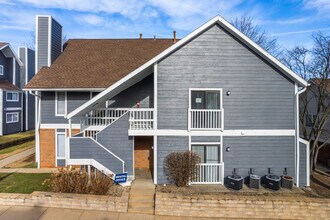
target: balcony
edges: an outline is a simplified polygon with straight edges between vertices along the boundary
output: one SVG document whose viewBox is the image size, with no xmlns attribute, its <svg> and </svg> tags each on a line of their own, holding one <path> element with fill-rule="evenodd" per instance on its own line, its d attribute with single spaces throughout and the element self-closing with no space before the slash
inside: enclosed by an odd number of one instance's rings
<svg viewBox="0 0 330 220">
<path fill-rule="evenodd" d="M 82 124 L 83 130 L 90 131 L 98 131 L 111 124 L 124 115 L 128 113 L 129 115 L 129 130 L 154 130 L 154 108 L 99 108 L 95 109 L 85 116 L 84 121 L 83 119 Z"/>
<path fill-rule="evenodd" d="M 194 176 L 191 183 L 194 184 L 223 184 L 223 180 L 224 176 L 223 177 L 224 171 L 224 167 L 223 163 L 201 163 L 196 165 L 196 176 Z"/>
<path fill-rule="evenodd" d="M 223 130 L 224 124 L 224 118 L 223 120 L 224 114 L 224 109 L 190 109 L 189 107 L 188 112 L 188 129 L 191 130 Z"/>
</svg>

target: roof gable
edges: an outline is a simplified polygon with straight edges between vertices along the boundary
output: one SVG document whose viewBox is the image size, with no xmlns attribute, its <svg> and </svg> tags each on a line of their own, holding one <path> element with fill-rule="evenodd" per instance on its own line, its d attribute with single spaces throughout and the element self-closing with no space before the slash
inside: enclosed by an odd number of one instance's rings
<svg viewBox="0 0 330 220">
<path fill-rule="evenodd" d="M 114 84 L 90 100 L 67 115 L 68 118 L 71 118 L 79 114 L 84 114 L 90 108 L 97 103 L 122 84 L 126 81 L 136 77 L 139 74 L 145 69 L 148 68 L 173 52 L 177 50 L 200 34 L 217 23 L 219 25 L 235 37 L 253 51 L 264 59 L 271 65 L 290 79 L 296 83 L 300 86 L 306 87 L 308 85 L 307 81 L 306 81 L 283 64 L 269 53 L 262 48 L 251 40 L 223 18 L 221 16 L 217 16 L 212 19 L 203 25 L 198 28 L 175 44 L 168 48 L 158 55 L 153 58 L 143 65 L 136 69 Z"/>
</svg>

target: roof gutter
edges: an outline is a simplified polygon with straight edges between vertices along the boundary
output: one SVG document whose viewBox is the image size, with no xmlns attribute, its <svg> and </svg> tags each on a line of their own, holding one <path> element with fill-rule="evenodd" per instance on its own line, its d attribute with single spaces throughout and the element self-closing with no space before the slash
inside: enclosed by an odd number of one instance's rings
<svg viewBox="0 0 330 220">
<path fill-rule="evenodd" d="M 296 141 L 295 139 L 296 147 L 296 184 L 298 188 L 299 186 L 299 178 L 300 166 L 299 168 L 300 162 L 300 146 L 299 148 L 300 140 L 299 142 L 300 136 L 300 122 L 299 118 L 300 114 L 299 107 L 300 109 L 299 102 L 299 96 L 306 91 L 308 86 L 310 86 L 310 84 L 307 84 L 307 86 L 303 88 L 299 91 L 296 94 L 296 131 Z"/>
<path fill-rule="evenodd" d="M 21 90 L 26 91 L 30 91 L 28 92 L 33 91 L 91 91 L 100 92 L 106 89 L 107 88 L 24 88 Z"/>
</svg>

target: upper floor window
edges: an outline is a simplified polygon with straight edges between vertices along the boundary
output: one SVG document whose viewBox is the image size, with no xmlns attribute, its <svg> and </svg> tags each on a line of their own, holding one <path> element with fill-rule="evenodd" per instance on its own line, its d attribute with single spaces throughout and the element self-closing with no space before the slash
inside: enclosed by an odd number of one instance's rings
<svg viewBox="0 0 330 220">
<path fill-rule="evenodd" d="M 206 91 L 192 90 L 191 93 L 191 109 L 220 109 L 221 107 L 220 100 L 220 96 L 221 90 L 214 90 Z"/>
<path fill-rule="evenodd" d="M 188 115 L 188 131 L 193 129 L 198 130 L 222 130 L 223 126 L 224 118 L 222 106 L 222 89 L 215 89 L 209 88 L 211 89 L 190 89 L 189 91 L 190 95 Z"/>
<path fill-rule="evenodd" d="M 6 113 L 6 123 L 14 123 L 19 121 L 19 113 L 17 112 L 9 112 L 11 113 Z"/>
<path fill-rule="evenodd" d="M 3 65 L 0 65 L 0 75 L 4 75 L 4 69 Z"/>
<path fill-rule="evenodd" d="M 6 101 L 11 102 L 18 102 L 19 100 L 19 93 L 17 92 L 6 92 Z"/>
<path fill-rule="evenodd" d="M 55 103 L 55 115 L 58 116 L 65 116 L 66 114 L 67 103 L 66 98 L 66 92 L 56 92 Z"/>
</svg>

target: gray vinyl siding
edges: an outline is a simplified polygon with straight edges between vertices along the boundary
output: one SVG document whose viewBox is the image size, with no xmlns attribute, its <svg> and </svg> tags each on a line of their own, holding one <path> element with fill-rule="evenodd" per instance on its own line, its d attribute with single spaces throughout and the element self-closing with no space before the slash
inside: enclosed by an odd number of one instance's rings
<svg viewBox="0 0 330 220">
<path fill-rule="evenodd" d="M 133 175 L 133 137 L 128 136 L 129 123 L 128 122 L 129 118 L 129 114 L 127 113 L 97 134 L 97 141 L 116 155 L 120 158 L 125 161 L 125 171 L 128 172 L 128 175 Z"/>
<path fill-rule="evenodd" d="M 115 96 L 115 97 L 111 98 L 112 104 L 109 105 L 109 107 L 130 108 L 136 105 L 136 102 L 139 101 L 140 103 L 140 107 L 143 108 L 153 108 L 153 74 L 149 75 L 149 76 L 132 86 Z"/>
<path fill-rule="evenodd" d="M 58 22 L 53 19 L 52 18 L 51 41 L 51 63 L 53 63 L 61 53 L 62 51 L 62 27 Z"/>
<path fill-rule="evenodd" d="M 157 139 L 157 183 L 160 184 L 164 184 L 169 182 L 166 176 L 166 172 L 164 169 L 164 160 L 166 156 L 173 152 L 180 152 L 184 151 L 189 150 L 189 138 L 185 136 L 158 136 Z"/>
<path fill-rule="evenodd" d="M 220 136 L 191 136 L 191 142 L 220 142 Z"/>
<path fill-rule="evenodd" d="M 307 185 L 307 172 L 306 153 L 306 145 L 302 143 L 299 144 L 300 150 L 300 155 L 299 160 L 300 158 L 299 165 L 299 183 L 300 187 L 308 186 Z"/>
<path fill-rule="evenodd" d="M 6 58 L 2 52 L 0 50 L 0 65 L 4 66 L 3 67 L 4 74 L 2 75 L 0 75 L 0 80 L 9 80 L 7 81 L 12 82 L 13 66 L 13 58 Z"/>
<path fill-rule="evenodd" d="M 44 124 L 65 124 L 69 121 L 62 116 L 55 116 L 55 92 L 42 92 L 41 97 L 41 123 Z M 69 113 L 90 99 L 90 92 L 67 92 L 67 113 Z M 72 120 L 72 123 L 79 123 L 79 119 L 76 118 Z"/>
<path fill-rule="evenodd" d="M 223 88 L 224 128 L 228 129 L 294 129 L 294 83 L 273 68 L 267 63 L 219 27 L 215 25 L 158 63 L 158 129 L 175 129 L 186 130 L 189 104 L 189 88 Z M 230 91 L 230 96 L 226 96 L 226 91 Z"/>
<path fill-rule="evenodd" d="M 110 154 L 104 149 L 96 143 L 90 138 L 73 138 L 71 139 L 70 140 L 70 158 L 73 159 L 93 159 L 95 160 L 108 169 L 115 173 L 121 173 L 122 171 L 122 163 L 116 158 L 111 154 Z"/>
<path fill-rule="evenodd" d="M 295 142 L 294 137 L 281 137 L 223 137 L 223 152 L 224 170 L 225 176 L 231 175 L 233 170 L 235 167 L 239 175 L 246 177 L 250 168 L 254 168 L 257 175 L 263 176 L 268 173 L 268 168 L 271 168 L 273 174 L 281 176 L 285 168 L 287 167 L 288 175 L 293 176 L 295 175 L 294 157 L 295 151 Z M 230 146 L 230 150 L 228 153 L 225 149 Z"/>
<path fill-rule="evenodd" d="M 48 36 L 49 38 L 49 31 L 48 33 L 49 27 L 49 17 L 38 17 L 38 30 L 36 30 L 37 32 L 37 51 L 36 51 L 38 55 L 37 58 L 37 71 L 38 71 L 44 66 L 48 66 L 48 53 L 49 41 Z"/>
<path fill-rule="evenodd" d="M 23 66 L 19 69 L 21 69 L 20 74 L 20 83 L 18 87 L 23 88 L 25 86 L 26 82 L 25 78 L 26 74 L 26 68 L 28 68 L 28 64 L 26 62 L 26 48 L 22 47 L 20 48 L 19 49 L 19 57 L 23 63 Z"/>
<path fill-rule="evenodd" d="M 65 159 L 57 159 L 57 167 L 61 166 L 65 166 Z"/>
</svg>

